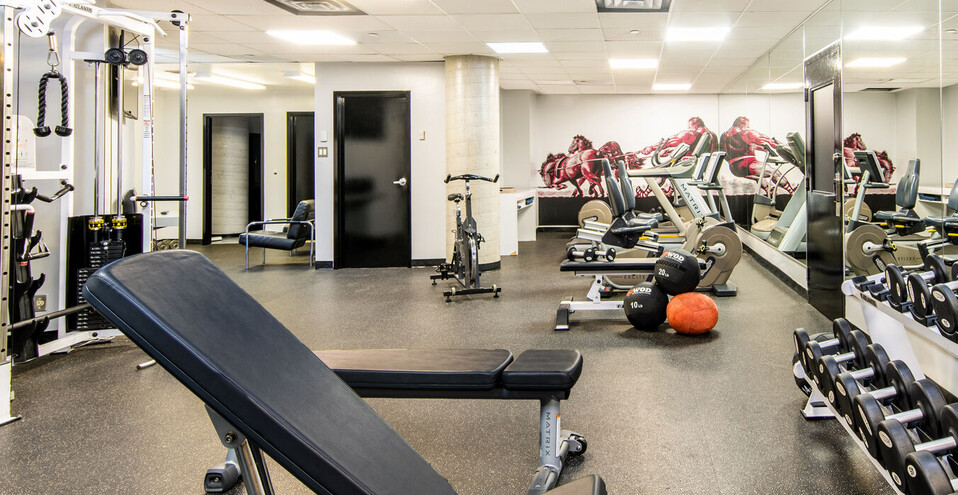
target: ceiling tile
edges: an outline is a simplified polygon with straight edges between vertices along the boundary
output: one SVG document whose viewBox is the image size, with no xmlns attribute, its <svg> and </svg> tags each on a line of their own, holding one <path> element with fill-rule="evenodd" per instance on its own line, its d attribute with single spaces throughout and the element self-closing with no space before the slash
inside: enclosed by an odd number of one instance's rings
<svg viewBox="0 0 958 495">
<path fill-rule="evenodd" d="M 596 13 L 596 5 L 594 0 L 513 0 L 522 13 Z"/>
<path fill-rule="evenodd" d="M 386 43 L 371 45 L 372 49 L 381 54 L 390 55 L 424 55 L 422 54 L 437 55 L 432 50 L 418 43 L 399 43 L 397 44 Z"/>
<path fill-rule="evenodd" d="M 470 54 L 483 55 L 491 55 L 495 53 L 484 43 L 474 42 L 476 43 L 427 43 L 426 46 L 438 53 L 445 55 L 466 55 Z"/>
<path fill-rule="evenodd" d="M 462 30 L 452 30 L 448 31 L 405 31 L 408 36 L 413 39 L 422 43 L 439 42 L 451 43 L 454 42 L 474 42 L 479 41 L 471 34 Z"/>
<path fill-rule="evenodd" d="M 802 11 L 809 13 L 816 11 L 823 5 L 832 0 L 803 0 L 799 2 L 792 1 L 788 2 L 789 10 Z M 782 10 L 782 0 L 752 0 L 748 8 L 752 11 L 757 11 L 776 12 Z M 897 4 L 901 0 L 890 0 Z M 874 0 L 867 0 L 871 2 Z"/>
<path fill-rule="evenodd" d="M 441 62 L 443 59 L 443 55 L 439 54 L 423 54 L 419 55 L 393 55 L 392 57 L 396 58 L 397 60 L 409 62 Z"/>
<path fill-rule="evenodd" d="M 748 12 L 744 13 L 735 25 L 736 28 L 743 27 L 787 27 L 791 28 L 799 25 L 802 21 L 808 17 L 808 12 L 798 11 L 779 11 L 769 12 Z M 789 9 L 793 5 L 790 2 Z"/>
<path fill-rule="evenodd" d="M 598 16 L 593 14 L 549 13 L 547 14 L 530 14 L 526 15 L 529 21 L 534 27 L 547 29 L 562 28 L 576 29 L 587 28 L 599 28 Z"/>
<path fill-rule="evenodd" d="M 305 30 L 332 30 L 337 32 L 350 31 L 373 31 L 390 29 L 388 25 L 373 16 L 297 16 L 293 15 L 285 16 L 255 16 L 237 15 L 235 16 L 227 16 L 228 19 L 265 30 L 278 29 Z M 230 29 L 218 29 L 222 30 L 232 30 Z"/>
<path fill-rule="evenodd" d="M 548 50 L 553 53 L 570 52 L 605 52 L 605 44 L 601 42 L 544 42 Z"/>
<path fill-rule="evenodd" d="M 244 23 L 235 21 L 223 16 L 217 15 L 192 15 L 189 25 L 191 32 L 210 31 L 254 31 L 262 29 Z"/>
<path fill-rule="evenodd" d="M 751 0 L 675 0 L 673 3 L 672 12 L 715 12 L 728 11 L 739 12 L 745 9 L 749 4 Z"/>
<path fill-rule="evenodd" d="M 665 34 L 665 28 L 647 28 L 637 29 L 638 33 L 632 34 L 635 29 L 627 28 L 603 28 L 602 32 L 604 39 L 608 41 L 660 41 L 664 40 Z"/>
<path fill-rule="evenodd" d="M 606 50 L 610 57 L 614 56 L 619 57 L 646 58 L 658 58 L 663 46 L 662 42 L 654 41 L 606 41 Z"/>
<path fill-rule="evenodd" d="M 215 14 L 214 10 L 210 10 L 203 7 L 201 2 L 192 3 L 182 0 L 115 0 L 110 2 L 111 7 L 139 10 L 159 11 L 166 12 L 173 10 L 180 10 L 192 15 L 205 14 Z"/>
<path fill-rule="evenodd" d="M 471 15 L 456 15 L 450 16 L 458 25 L 467 30 L 473 31 L 488 30 L 520 30 L 529 29 L 530 25 L 522 14 L 473 14 Z"/>
<path fill-rule="evenodd" d="M 450 17 L 442 15 L 399 15 L 395 16 L 377 16 L 378 19 L 398 30 L 405 31 L 441 31 L 460 30 L 460 28 Z"/>
<path fill-rule="evenodd" d="M 727 26 L 732 26 L 738 17 L 738 13 L 726 12 L 689 12 L 685 13 L 673 13 L 669 19 L 669 27 L 704 27 Z"/>
<path fill-rule="evenodd" d="M 255 50 L 243 45 L 235 43 L 220 43 L 216 44 L 198 43 L 191 43 L 189 47 L 190 50 L 198 50 L 210 53 L 214 53 L 219 55 L 230 56 L 250 54 L 263 54 L 262 51 Z"/>
<path fill-rule="evenodd" d="M 532 90 L 538 90 L 538 86 L 531 81 L 512 81 L 500 82 L 500 86 L 502 89 L 513 90 L 527 89 Z"/>
<path fill-rule="evenodd" d="M 191 3 L 203 8 L 212 10 L 221 15 L 280 15 L 293 16 L 295 15 L 282 8 L 265 1 L 259 0 L 234 0 L 211 2 L 207 2 L 200 0 L 195 0 Z M 156 10 L 169 11 L 175 8 L 167 4 L 164 8 Z"/>
<path fill-rule="evenodd" d="M 584 52 L 576 51 L 564 52 L 552 51 L 555 58 L 561 61 L 584 60 L 589 60 L 604 59 L 605 56 L 604 52 Z"/>
<path fill-rule="evenodd" d="M 483 0 L 479 1 L 473 0 L 431 0 L 434 4 L 448 14 L 487 14 L 510 13 L 518 13 L 511 0 Z"/>
<path fill-rule="evenodd" d="M 615 93 L 615 85 L 581 85 L 581 84 L 577 86 L 581 94 L 608 94 Z"/>
<path fill-rule="evenodd" d="M 530 28 L 523 30 L 480 31 L 472 31 L 471 33 L 480 41 L 488 43 L 491 42 L 517 42 L 540 41 L 539 37 L 535 30 Z"/>
<path fill-rule="evenodd" d="M 537 30 L 539 37 L 544 41 L 603 41 L 603 32 L 598 29 L 548 29 L 545 28 Z"/>
<path fill-rule="evenodd" d="M 370 15 L 440 15 L 444 13 L 429 0 L 405 0 L 398 2 L 395 0 L 349 0 L 351 4 Z"/>
</svg>

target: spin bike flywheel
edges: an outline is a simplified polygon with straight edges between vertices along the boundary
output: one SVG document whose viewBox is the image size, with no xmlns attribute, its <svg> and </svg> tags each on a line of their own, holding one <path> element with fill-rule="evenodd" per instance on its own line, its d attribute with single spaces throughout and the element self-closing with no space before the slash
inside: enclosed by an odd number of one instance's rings
<svg viewBox="0 0 958 495">
<path fill-rule="evenodd" d="M 873 224 L 865 224 L 855 229 L 847 236 L 845 241 L 846 261 L 849 267 L 858 275 L 875 275 L 883 270 L 879 267 L 897 263 L 895 255 L 887 250 L 881 250 L 873 254 L 864 253 L 864 245 L 869 242 L 880 246 L 887 240 L 888 236 L 881 228 Z M 876 263 L 876 258 L 880 259 L 880 263 Z"/>
</svg>

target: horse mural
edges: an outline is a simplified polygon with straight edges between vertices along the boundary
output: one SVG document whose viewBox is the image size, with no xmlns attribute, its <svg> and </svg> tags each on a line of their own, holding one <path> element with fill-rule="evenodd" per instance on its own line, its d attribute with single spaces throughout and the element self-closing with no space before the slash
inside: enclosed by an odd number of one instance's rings
<svg viewBox="0 0 958 495">
<path fill-rule="evenodd" d="M 573 197 L 581 197 L 585 195 L 582 189 L 583 183 L 588 182 L 588 193 L 590 197 L 600 197 L 606 195 L 602 183 L 602 170 L 599 160 L 602 156 L 597 150 L 593 149 L 593 143 L 582 135 L 576 135 L 568 149 L 568 153 L 549 154 L 540 167 L 539 172 L 546 187 L 553 188 L 559 190 L 566 188 L 570 183 L 574 188 Z"/>
<path fill-rule="evenodd" d="M 863 151 L 868 149 L 863 140 L 861 134 L 856 132 L 844 139 L 843 144 L 843 154 L 846 165 L 850 167 L 857 167 L 857 162 L 854 156 L 854 151 Z M 875 151 L 877 157 L 879 161 L 879 165 L 883 173 L 883 180 L 887 183 L 890 181 L 895 170 L 894 166 L 888 155 L 887 151 Z"/>
</svg>

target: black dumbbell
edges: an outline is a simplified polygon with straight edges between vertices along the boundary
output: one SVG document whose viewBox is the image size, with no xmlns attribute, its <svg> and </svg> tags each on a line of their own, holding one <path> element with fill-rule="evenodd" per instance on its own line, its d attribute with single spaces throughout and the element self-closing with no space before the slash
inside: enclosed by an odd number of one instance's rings
<svg viewBox="0 0 958 495">
<path fill-rule="evenodd" d="M 822 334 L 810 337 L 806 330 L 800 328 L 793 331 L 793 341 L 795 345 L 795 350 L 798 355 L 807 376 L 811 377 L 818 357 L 827 353 L 831 354 L 852 349 L 851 325 L 843 318 L 839 318 L 833 321 L 832 330 L 834 338 L 821 340 Z M 812 351 L 806 351 L 811 342 L 815 342 Z"/>
<path fill-rule="evenodd" d="M 855 413 L 853 401 L 858 395 L 865 393 L 869 394 L 884 406 L 892 405 L 899 410 L 906 410 L 911 408 L 908 392 L 908 387 L 916 380 L 905 362 L 898 360 L 894 360 L 887 364 L 884 371 L 884 385 L 880 388 L 874 388 L 870 390 L 863 390 L 851 372 L 843 372 L 836 377 L 834 388 L 836 400 L 836 409 L 845 421 L 858 436 L 860 423 Z M 877 385 L 874 380 L 871 386 L 876 387 Z"/>
<path fill-rule="evenodd" d="M 934 254 L 929 254 L 926 258 L 922 268 L 915 270 L 908 270 L 896 265 L 888 265 L 885 269 L 886 285 L 889 290 L 888 300 L 891 306 L 897 310 L 903 312 L 908 311 L 916 299 L 912 297 L 913 291 L 909 287 L 908 278 L 914 276 L 913 284 L 927 287 L 929 283 L 933 285 L 951 280 L 950 273 L 947 267 L 941 258 Z"/>
<path fill-rule="evenodd" d="M 826 355 L 819 358 L 817 374 L 819 389 L 833 407 L 838 407 L 835 388 L 837 375 L 844 372 L 850 373 L 855 381 L 871 384 L 876 388 L 885 387 L 885 370 L 890 360 L 880 344 L 867 344 L 860 355 L 856 350 L 855 360 L 849 360 L 855 363 L 854 369 L 844 369 L 836 355 Z M 854 330 L 853 334 L 858 339 L 864 339 L 864 335 L 858 336 L 860 331 Z M 843 416 L 845 411 L 839 411 Z"/>
<path fill-rule="evenodd" d="M 931 290 L 931 296 L 930 300 L 936 319 L 936 324 L 942 335 L 950 340 L 958 342 L 958 298 L 955 294 L 955 290 L 958 290 L 958 281 L 949 282 L 935 285 Z"/>
<path fill-rule="evenodd" d="M 947 403 L 938 387 L 928 379 L 922 379 L 911 383 L 907 390 L 912 409 L 905 410 L 898 412 L 892 411 L 886 417 L 886 411 L 877 399 L 869 394 L 861 394 L 853 399 L 853 409 L 859 415 L 856 419 L 859 423 L 859 435 L 871 455 L 884 465 L 878 445 L 877 433 L 879 424 L 884 420 L 893 419 L 900 421 L 908 428 L 921 428 L 928 436 L 936 437 L 940 435 L 938 419 L 941 411 Z"/>
<path fill-rule="evenodd" d="M 570 246 L 567 250 L 567 256 L 570 261 L 581 259 L 587 262 L 590 262 L 602 257 L 609 261 L 615 260 L 616 252 L 614 248 L 610 247 L 604 251 L 600 251 L 597 247 L 591 246 L 581 251 L 577 246 Z"/>
<path fill-rule="evenodd" d="M 825 365 L 829 371 L 834 371 L 831 377 L 835 376 L 843 370 L 836 369 L 838 364 L 848 363 L 846 367 L 852 369 L 862 369 L 866 367 L 866 349 L 869 344 L 867 336 L 859 330 L 851 330 L 850 335 L 850 348 L 838 354 L 826 354 L 830 358 Z M 815 340 L 806 345 L 806 356 L 810 363 L 815 363 L 812 367 L 810 376 L 823 394 L 827 394 L 826 387 L 831 386 L 825 384 L 826 378 L 822 374 L 825 369 L 821 367 L 821 358 L 827 356 L 817 352 L 819 345 Z"/>
<path fill-rule="evenodd" d="M 927 451 L 909 453 L 905 458 L 904 471 L 907 477 L 906 483 L 912 495 L 930 495 L 949 494 L 958 491 L 958 479 L 952 479 L 937 456 Z"/>
<path fill-rule="evenodd" d="M 905 467 L 905 458 L 909 453 L 927 451 L 937 455 L 952 454 L 958 452 L 958 409 L 958 404 L 949 404 L 942 409 L 939 419 L 939 428 L 942 433 L 940 439 L 933 435 L 928 442 L 916 443 L 912 435 L 901 422 L 894 420 L 884 420 L 878 426 L 879 450 L 893 481 L 898 489 L 907 494 L 909 490 L 906 482 Z"/>
</svg>

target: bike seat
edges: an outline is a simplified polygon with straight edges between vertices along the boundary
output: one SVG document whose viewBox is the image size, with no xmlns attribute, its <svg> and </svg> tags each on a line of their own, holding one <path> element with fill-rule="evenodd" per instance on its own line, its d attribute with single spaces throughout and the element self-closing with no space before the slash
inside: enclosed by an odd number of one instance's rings
<svg viewBox="0 0 958 495">
<path fill-rule="evenodd" d="M 457 203 L 463 199 L 463 195 L 460 193 L 452 193 L 454 194 L 449 194 L 447 198 L 449 202 L 450 201 L 454 201 L 457 202 Z"/>
</svg>

